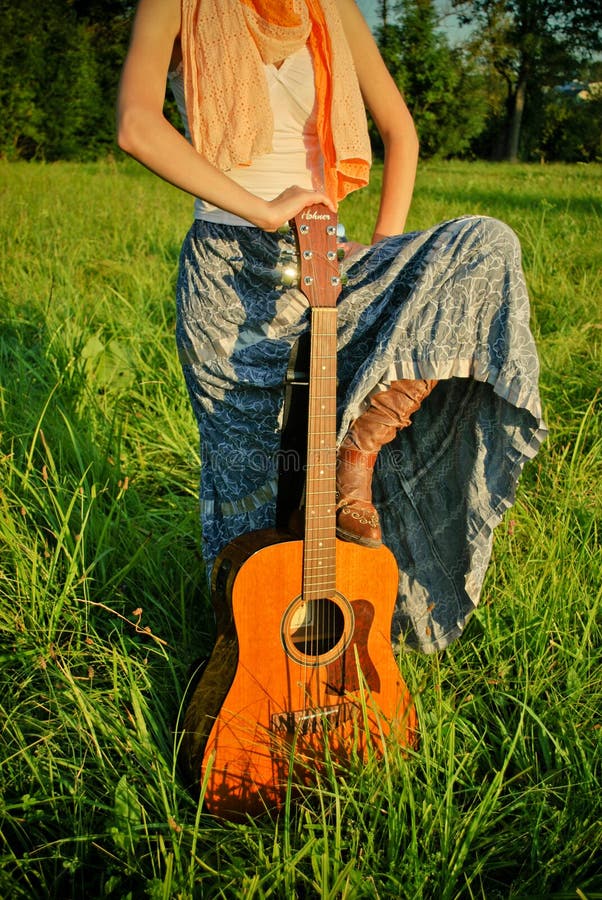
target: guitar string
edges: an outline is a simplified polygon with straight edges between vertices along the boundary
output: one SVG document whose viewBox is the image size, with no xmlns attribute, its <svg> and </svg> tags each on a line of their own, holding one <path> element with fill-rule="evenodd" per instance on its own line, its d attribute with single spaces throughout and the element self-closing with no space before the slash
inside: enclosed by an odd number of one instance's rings
<svg viewBox="0 0 602 900">
<path fill-rule="evenodd" d="M 331 387 L 333 356 L 332 320 L 328 314 L 316 313 L 315 367 L 312 373 L 314 381 L 312 420 L 318 424 L 313 439 L 313 496 L 316 508 L 310 536 L 310 556 L 316 581 L 312 585 L 315 602 L 313 637 L 315 655 L 330 649 L 335 644 L 336 609 L 331 593 L 333 589 L 332 530 L 330 519 L 332 512 L 331 456 L 332 406 L 333 398 L 329 393 L 325 394 L 324 386 Z M 318 446 L 316 441 L 321 436 L 322 446 Z M 320 522 L 320 532 L 316 529 Z M 336 330 L 334 336 L 336 342 Z"/>
<path fill-rule="evenodd" d="M 317 658 L 328 642 L 328 650 L 334 645 L 337 608 L 333 597 L 325 596 L 332 593 L 335 568 L 334 557 L 336 550 L 331 519 L 334 514 L 335 491 L 332 482 L 333 449 L 331 432 L 336 428 L 336 398 L 331 397 L 332 387 L 328 396 L 324 398 L 324 379 L 331 387 L 333 379 L 336 385 L 336 303 L 332 318 L 322 315 L 312 306 L 312 354 L 310 362 L 310 421 L 321 423 L 317 433 L 322 435 L 322 448 L 316 448 L 315 435 L 310 435 L 312 459 L 308 459 L 308 465 L 313 465 L 312 492 L 310 499 L 320 511 L 320 516 L 314 515 L 310 530 L 310 536 L 306 535 L 303 571 L 302 593 L 309 589 L 310 560 L 315 572 L 317 551 L 319 558 L 318 564 L 322 570 L 317 581 L 318 591 L 313 581 L 309 599 L 305 598 L 304 658 L 305 680 L 306 685 L 310 646 Z M 324 523 L 324 503 L 325 495 L 329 505 L 326 534 L 316 535 L 316 522 Z M 315 259 L 313 255 L 310 264 L 311 273 L 320 290 L 325 287 L 320 275 L 316 278 Z M 324 375 L 315 371 L 314 360 L 322 361 Z M 316 463 L 320 478 L 317 496 L 315 479 Z M 327 432 L 329 440 L 326 447 L 324 437 Z M 335 422 L 332 421 L 334 403 Z M 322 380 L 317 391 L 318 378 Z M 325 586 L 325 578 L 328 582 L 328 591 Z M 328 244 L 328 230 L 325 238 Z M 328 360 L 329 370 L 324 360 Z M 331 371 L 334 360 L 334 372 Z"/>
</svg>

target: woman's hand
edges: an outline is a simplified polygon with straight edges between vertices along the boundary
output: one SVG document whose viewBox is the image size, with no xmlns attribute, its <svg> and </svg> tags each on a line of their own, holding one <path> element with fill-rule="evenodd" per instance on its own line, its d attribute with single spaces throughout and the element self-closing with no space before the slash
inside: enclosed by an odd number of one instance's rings
<svg viewBox="0 0 602 900">
<path fill-rule="evenodd" d="M 265 214 L 260 213 L 252 219 L 255 224 L 267 231 L 275 231 L 291 220 L 304 209 L 312 205 L 324 204 L 336 215 L 336 208 L 328 196 L 324 193 L 307 189 L 295 185 L 286 189 L 271 201 L 265 201 Z"/>
</svg>

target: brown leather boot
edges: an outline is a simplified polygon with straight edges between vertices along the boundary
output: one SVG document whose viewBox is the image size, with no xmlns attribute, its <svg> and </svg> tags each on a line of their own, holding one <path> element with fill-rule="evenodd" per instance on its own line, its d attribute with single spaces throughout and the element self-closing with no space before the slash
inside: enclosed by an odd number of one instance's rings
<svg viewBox="0 0 602 900">
<path fill-rule="evenodd" d="M 373 470 L 380 448 L 394 438 L 397 430 L 408 426 L 412 415 L 437 384 L 437 380 L 418 380 L 402 379 L 391 383 L 390 388 L 373 396 L 368 409 L 353 422 L 341 444 L 337 456 L 337 535 L 340 539 L 351 541 L 370 547 L 381 546 L 382 538 L 378 514 L 373 504 L 371 487 Z"/>
</svg>

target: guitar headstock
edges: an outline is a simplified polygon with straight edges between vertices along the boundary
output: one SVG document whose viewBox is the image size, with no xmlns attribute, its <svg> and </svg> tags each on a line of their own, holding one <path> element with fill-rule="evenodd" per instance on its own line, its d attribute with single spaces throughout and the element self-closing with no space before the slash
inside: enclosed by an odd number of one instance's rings
<svg viewBox="0 0 602 900">
<path fill-rule="evenodd" d="M 337 242 L 337 217 L 325 204 L 317 204 L 305 208 L 294 218 L 294 222 L 299 250 L 300 288 L 308 300 L 311 307 L 336 307 L 336 302 L 341 289 L 341 280 L 338 263 Z"/>
</svg>

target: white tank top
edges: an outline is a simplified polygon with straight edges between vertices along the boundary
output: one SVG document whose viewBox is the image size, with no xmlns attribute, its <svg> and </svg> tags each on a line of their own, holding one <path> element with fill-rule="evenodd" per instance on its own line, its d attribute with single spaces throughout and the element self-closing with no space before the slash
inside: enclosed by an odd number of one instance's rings
<svg viewBox="0 0 602 900">
<path fill-rule="evenodd" d="M 269 201 L 292 185 L 313 189 L 321 189 L 323 183 L 321 154 L 316 129 L 316 108 L 313 64 L 310 52 L 306 46 L 284 60 L 279 69 L 272 65 L 265 66 L 274 121 L 274 132 L 271 152 L 256 158 L 249 165 L 232 168 L 225 173 L 249 192 Z M 197 198 L 195 202 L 195 217 L 228 224 L 251 225 L 248 221 Z M 188 136 L 189 134 L 185 106 L 182 72 L 180 67 L 169 75 L 169 82 Z"/>
</svg>

